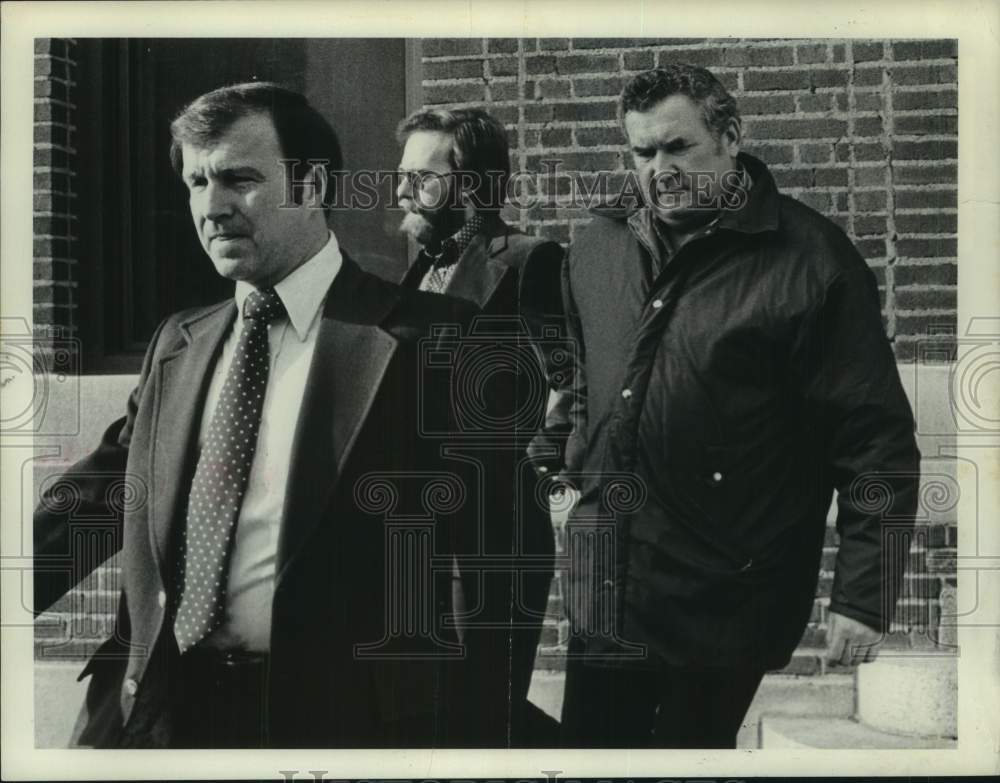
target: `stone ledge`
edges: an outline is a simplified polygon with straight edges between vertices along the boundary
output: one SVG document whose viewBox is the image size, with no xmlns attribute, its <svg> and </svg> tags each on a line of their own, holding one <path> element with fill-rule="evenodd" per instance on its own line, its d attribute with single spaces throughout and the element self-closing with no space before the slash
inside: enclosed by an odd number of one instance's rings
<svg viewBox="0 0 1000 783">
<path fill-rule="evenodd" d="M 914 650 L 880 654 L 876 660 L 859 668 L 857 683 L 858 704 L 857 717 L 872 728 L 885 731 L 904 732 L 919 736 L 940 735 L 948 737 L 957 735 L 957 655 Z"/>
<path fill-rule="evenodd" d="M 848 718 L 816 718 L 773 716 L 763 716 L 760 723 L 759 747 L 765 749 L 785 748 L 792 749 L 957 749 L 957 740 L 939 737 L 906 736 L 880 731 Z"/>
</svg>

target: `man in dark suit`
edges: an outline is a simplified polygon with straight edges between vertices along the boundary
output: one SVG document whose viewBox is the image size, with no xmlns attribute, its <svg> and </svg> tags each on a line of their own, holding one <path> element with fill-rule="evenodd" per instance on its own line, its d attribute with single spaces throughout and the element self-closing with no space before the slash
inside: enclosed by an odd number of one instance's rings
<svg viewBox="0 0 1000 783">
<path fill-rule="evenodd" d="M 397 196 L 404 215 L 400 228 L 421 246 L 403 281 L 404 287 L 448 294 L 469 300 L 483 309 L 471 336 L 476 343 L 497 343 L 491 362 L 469 358 L 470 378 L 508 379 L 492 385 L 493 418 L 475 417 L 480 425 L 465 433 L 484 445 L 473 456 L 485 467 L 483 515 L 478 548 L 459 559 L 455 601 L 466 608 L 458 630 L 469 650 L 468 672 L 476 687 L 467 689 L 477 700 L 469 705 L 467 742 L 494 746 L 555 744 L 556 735 L 546 736 L 544 716 L 526 701 L 551 580 L 554 545 L 546 493 L 549 478 L 562 463 L 563 447 L 569 428 L 567 411 L 570 356 L 563 335 L 560 272 L 563 253 L 560 244 L 524 235 L 499 218 L 511 169 L 505 127 L 482 109 L 471 109 L 418 111 L 400 123 L 398 134 L 403 147 Z M 508 563 L 506 568 L 485 570 L 489 558 Z"/>
<path fill-rule="evenodd" d="M 35 516 L 35 609 L 40 612 L 73 585 L 44 564 L 69 552 L 86 572 L 120 549 L 122 584 L 116 631 L 85 667 L 91 680 L 75 743 L 102 747 L 297 747 L 439 745 L 448 741 L 440 710 L 449 659 L 462 655 L 454 631 L 442 622 L 450 610 L 450 589 L 434 589 L 434 558 L 451 562 L 458 522 L 468 513 L 437 441 L 419 433 L 448 430 L 451 382 L 447 372 L 425 372 L 421 354 L 434 324 L 467 325 L 476 308 L 457 300 L 407 290 L 363 272 L 339 246 L 319 207 L 341 159 L 336 135 L 303 96 L 269 83 L 224 87 L 197 98 L 173 121 L 171 159 L 189 189 L 191 214 L 204 248 L 220 275 L 236 281 L 235 299 L 167 317 L 153 336 L 125 416 L 108 428 L 99 447 L 46 492 Z M 109 488 L 125 482 L 143 498 L 113 516 L 118 526 L 103 546 L 75 552 L 71 541 L 87 520 L 108 519 Z M 286 167 L 289 160 L 309 161 L 304 171 Z M 401 562 L 398 553 L 418 552 L 415 562 Z"/>
</svg>

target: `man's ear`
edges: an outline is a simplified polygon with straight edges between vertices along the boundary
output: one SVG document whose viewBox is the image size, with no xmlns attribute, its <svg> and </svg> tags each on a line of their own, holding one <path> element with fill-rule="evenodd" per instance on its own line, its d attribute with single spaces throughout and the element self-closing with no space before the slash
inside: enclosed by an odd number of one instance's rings
<svg viewBox="0 0 1000 783">
<path fill-rule="evenodd" d="M 475 208 L 475 196 L 478 190 L 482 185 L 480 177 L 476 172 L 460 170 L 453 175 L 451 181 L 453 190 L 452 203 L 456 206 L 460 206 L 465 209 Z"/>
<path fill-rule="evenodd" d="M 722 135 L 720 139 L 720 145 L 731 157 L 735 158 L 739 151 L 742 138 L 742 127 L 739 118 L 733 118 L 726 130 Z"/>
<path fill-rule="evenodd" d="M 302 192 L 302 203 L 313 208 L 320 208 L 325 204 L 330 184 L 328 173 L 323 165 L 313 164 L 310 172 L 306 179 Z"/>
</svg>

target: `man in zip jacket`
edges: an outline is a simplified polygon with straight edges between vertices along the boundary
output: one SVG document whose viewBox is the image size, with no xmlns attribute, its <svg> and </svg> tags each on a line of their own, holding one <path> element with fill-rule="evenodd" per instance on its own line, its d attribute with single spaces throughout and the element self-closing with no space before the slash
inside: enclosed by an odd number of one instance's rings
<svg viewBox="0 0 1000 783">
<path fill-rule="evenodd" d="M 765 672 L 786 666 L 808 621 L 814 603 L 828 508 L 836 488 L 840 542 L 828 618 L 828 660 L 845 664 L 871 660 L 889 623 L 899 589 L 917 497 L 919 459 L 912 414 L 882 325 L 875 276 L 841 230 L 822 215 L 779 192 L 765 164 L 740 150 L 741 126 L 735 99 L 704 68 L 676 65 L 639 74 L 623 89 L 622 113 L 641 201 L 600 210 L 571 247 L 564 270 L 564 304 L 579 361 L 565 476 L 580 492 L 568 522 L 570 644 L 563 718 L 564 742 L 573 747 L 735 747 L 737 731 Z"/>
</svg>

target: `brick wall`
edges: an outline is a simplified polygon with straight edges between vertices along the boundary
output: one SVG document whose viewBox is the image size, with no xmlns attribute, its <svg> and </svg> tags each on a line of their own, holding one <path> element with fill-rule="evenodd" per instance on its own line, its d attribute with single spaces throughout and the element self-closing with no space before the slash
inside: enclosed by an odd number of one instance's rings
<svg viewBox="0 0 1000 783">
<path fill-rule="evenodd" d="M 36 39 L 34 50 L 34 99 L 33 268 L 34 276 L 33 317 L 39 332 L 75 337 L 77 327 L 78 235 L 75 199 L 77 115 L 76 110 L 77 46 L 72 39 Z"/>
<path fill-rule="evenodd" d="M 121 570 L 117 563 L 117 557 L 113 557 L 103 565 L 92 572 L 36 619 L 34 626 L 34 646 L 36 659 L 50 661 L 88 659 L 114 631 L 120 588 Z"/>
<path fill-rule="evenodd" d="M 884 302 L 885 325 L 899 360 L 913 359 L 919 337 L 954 330 L 957 293 L 957 42 L 953 40 L 906 41 L 687 39 L 426 39 L 423 44 L 424 98 L 426 105 L 486 104 L 509 128 L 515 170 L 537 174 L 534 187 L 543 194 L 549 185 L 541 161 L 559 157 L 565 171 L 580 171 L 583 185 L 592 187 L 596 170 L 624 172 L 630 166 L 616 100 L 625 81 L 638 71 L 673 62 L 688 62 L 710 68 L 738 99 L 744 120 L 745 149 L 770 165 L 780 188 L 830 217 L 846 231 L 877 274 Z M 589 219 L 585 210 L 568 203 L 571 195 L 565 188 L 520 214 L 521 228 L 565 242 Z"/>
<path fill-rule="evenodd" d="M 629 167 L 616 101 L 623 82 L 635 72 L 668 62 L 685 61 L 709 66 L 738 97 L 745 121 L 746 149 L 771 164 L 780 188 L 828 215 L 846 230 L 878 275 L 884 300 L 886 328 L 900 360 L 912 359 L 918 337 L 954 331 L 957 269 L 957 43 L 951 39 L 918 41 L 641 39 L 426 39 L 423 43 L 424 97 L 427 104 L 484 103 L 509 126 L 516 170 L 537 174 L 534 187 L 541 193 L 550 185 L 540 161 L 561 158 L 564 171 L 580 171 L 583 185 L 592 186 L 595 170 L 623 172 Z M 71 39 L 35 40 L 34 323 L 63 327 L 73 336 L 77 328 L 78 242 L 75 209 L 77 46 Z M 554 193 L 518 218 L 523 228 L 566 242 L 588 217 L 586 210 L 567 205 L 568 192 Z"/>
<path fill-rule="evenodd" d="M 429 106 L 484 105 L 508 126 L 513 170 L 528 173 L 522 181 L 542 198 L 531 208 L 507 212 L 525 230 L 567 243 L 589 218 L 571 187 L 592 189 L 598 171 L 609 171 L 612 189 L 631 165 L 622 129 L 617 97 L 630 75 L 675 61 L 707 66 L 738 99 L 744 123 L 744 148 L 769 164 L 781 189 L 831 218 L 846 231 L 878 276 L 885 326 L 899 361 L 913 361 L 921 338 L 955 333 L 957 292 L 957 43 L 952 40 L 906 41 L 845 40 L 559 39 L 425 39 L 422 50 L 424 103 Z M 941 593 L 954 589 L 954 569 L 948 565 L 956 544 L 955 515 L 917 530 L 894 628 L 894 643 L 912 646 L 937 639 Z M 838 540 L 832 525 L 828 531 L 813 617 L 787 673 L 816 674 L 826 671 L 821 657 Z M 561 667 L 566 631 L 560 584 L 555 584 L 538 666 Z M 579 173 L 573 186 L 549 178 L 553 159 L 562 160 L 561 171 Z"/>
</svg>

